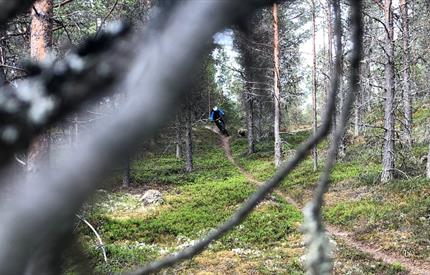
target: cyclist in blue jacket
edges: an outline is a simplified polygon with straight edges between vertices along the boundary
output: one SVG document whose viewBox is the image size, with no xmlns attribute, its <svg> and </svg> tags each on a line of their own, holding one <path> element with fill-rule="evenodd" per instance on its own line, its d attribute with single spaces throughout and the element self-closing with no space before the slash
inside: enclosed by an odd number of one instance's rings
<svg viewBox="0 0 430 275">
<path fill-rule="evenodd" d="M 224 110 L 216 106 L 212 108 L 209 119 L 211 120 L 209 121 L 215 122 L 215 123 L 221 132 L 223 134 L 227 136 L 229 135 L 225 127 L 224 116 L 225 115 Z"/>
</svg>

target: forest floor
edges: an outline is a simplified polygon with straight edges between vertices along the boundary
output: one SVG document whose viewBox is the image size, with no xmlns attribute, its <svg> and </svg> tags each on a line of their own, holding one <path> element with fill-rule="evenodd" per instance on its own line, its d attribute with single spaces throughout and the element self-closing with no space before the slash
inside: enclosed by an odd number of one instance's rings
<svg viewBox="0 0 430 275">
<path fill-rule="evenodd" d="M 105 242 L 109 260 L 107 264 L 103 263 L 101 253 L 90 230 L 80 225 L 78 232 L 92 262 L 101 273 L 129 270 L 146 262 L 186 247 L 228 218 L 259 184 L 269 178 L 275 170 L 272 160 L 273 144 L 270 140 L 258 142 L 255 155 L 246 155 L 246 139 L 237 137 L 223 139 L 202 127 L 194 130 L 195 172 L 184 173 L 182 160 L 177 160 L 172 152 L 160 149 L 145 155 L 143 159 L 134 162 L 132 176 L 133 188 L 117 189 L 112 192 L 99 192 L 94 204 L 85 211 L 85 216 L 97 229 Z M 378 182 L 380 168 L 378 151 L 367 145 L 371 140 L 349 138 L 347 157 L 339 161 L 332 175 L 332 185 L 326 197 L 324 216 L 334 240 L 335 274 L 426 274 L 430 260 L 430 182 L 419 175 L 423 164 L 407 162 L 404 169 L 410 176 L 381 186 Z M 293 171 L 276 192 L 264 200 L 243 224 L 213 244 L 202 254 L 169 269 L 166 273 L 197 274 L 304 274 L 303 262 L 304 244 L 300 227 L 302 216 L 300 208 L 309 199 L 322 167 L 316 172 L 312 171 L 312 159 L 308 158 Z M 305 130 L 283 135 L 285 160 L 292 155 L 295 147 L 309 135 L 309 131 Z M 146 205 L 142 201 L 142 194 L 149 189 L 155 189 L 163 193 L 163 203 Z M 417 142 L 407 158 L 417 160 L 427 151 L 427 144 Z M 320 156 L 322 165 L 328 141 L 324 141 L 319 147 Z M 167 142 L 159 138 L 157 148 L 165 148 Z"/>
<path fill-rule="evenodd" d="M 401 265 L 404 270 L 412 274 L 430 274 L 430 259 L 421 260 L 416 258 L 414 259 L 409 258 L 395 251 L 384 251 L 383 245 L 376 242 L 367 243 L 364 241 L 360 241 L 354 238 L 355 234 L 356 233 L 343 230 L 339 227 L 327 224 L 326 229 L 331 238 L 333 238 L 337 241 L 341 241 L 350 249 L 356 250 L 357 252 L 367 254 L 374 259 L 382 261 L 389 265 Z M 243 174 L 249 181 L 258 185 L 258 186 L 264 184 L 264 182 L 258 180 L 249 172 L 236 162 L 232 154 L 230 142 L 230 137 L 220 135 L 221 143 L 227 157 L 234 165 L 238 167 Z M 302 209 L 305 205 L 300 204 L 286 193 L 285 191 L 275 190 L 275 193 L 297 208 Z M 329 192 L 328 196 L 332 196 L 331 199 L 333 199 L 333 194 Z M 338 192 L 335 189 L 336 197 Z M 211 130 L 217 132 L 214 128 Z M 300 132 L 299 130 L 294 133 Z"/>
</svg>

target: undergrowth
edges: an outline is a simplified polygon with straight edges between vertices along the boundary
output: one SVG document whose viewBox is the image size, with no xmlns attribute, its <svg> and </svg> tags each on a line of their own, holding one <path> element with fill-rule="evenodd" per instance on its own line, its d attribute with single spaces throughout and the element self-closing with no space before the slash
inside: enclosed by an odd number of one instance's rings
<svg viewBox="0 0 430 275">
<path fill-rule="evenodd" d="M 349 231 L 355 231 L 357 238 L 367 241 L 382 240 L 381 244 L 391 250 L 403 249 L 412 257 L 426 260 L 430 257 L 430 247 L 428 243 L 430 228 L 430 181 L 424 178 L 425 163 L 416 163 L 417 159 L 428 152 L 428 144 L 420 143 L 415 143 L 410 150 L 398 148 L 399 154 L 412 156 L 407 158 L 398 158 L 396 165 L 408 176 L 398 173 L 398 179 L 386 184 L 380 184 L 380 173 L 382 169 L 380 162 L 380 151 L 368 144 L 373 142 L 373 138 L 366 138 L 356 139 L 348 137 L 347 154 L 343 159 L 339 159 L 331 175 L 331 187 L 326 197 L 327 204 L 324 209 L 324 217 L 327 222 L 341 227 Z M 313 171 L 310 155 L 290 173 L 279 188 L 287 192 L 299 203 L 304 205 L 310 198 L 323 168 L 327 144 L 326 140 L 319 148 L 320 157 L 317 171 Z M 250 156 L 243 154 L 246 148 L 246 140 L 235 139 L 232 147 L 234 155 L 245 169 L 260 180 L 267 180 L 275 171 L 272 152 L 257 151 L 256 155 Z M 283 139 L 294 148 L 306 137 L 309 136 L 309 132 L 298 132 L 298 137 L 284 136 Z M 295 150 L 284 150 L 284 159 L 289 159 Z M 261 151 L 269 145 L 259 145 Z M 274 143 L 270 139 L 263 143 Z"/>
<path fill-rule="evenodd" d="M 191 173 L 184 173 L 182 160 L 178 160 L 170 154 L 156 156 L 151 155 L 133 164 L 132 177 L 135 185 L 143 187 L 150 182 L 150 186 L 169 187 L 164 194 L 164 203 L 156 207 L 143 207 L 139 200 L 139 195 L 121 191 L 113 194 L 101 194 L 97 202 L 88 214 L 88 218 L 99 231 L 107 245 L 109 264 L 102 264 L 100 251 L 93 245 L 88 245 L 87 249 L 99 271 L 119 271 L 133 267 L 156 257 L 176 251 L 204 235 L 226 220 L 256 188 L 253 184 L 249 183 L 239 170 L 229 162 L 219 144 L 219 137 L 207 130 L 196 130 L 195 145 L 195 171 Z M 272 197 L 261 204 L 241 225 L 210 246 L 210 251 L 230 251 L 234 249 L 252 249 L 264 254 L 277 244 L 286 242 L 290 234 L 297 232 L 302 217 L 300 211 L 277 197 Z M 81 234 L 87 243 L 93 234 L 87 229 L 81 226 Z M 284 269 L 298 270 L 284 263 Z M 260 269 L 264 263 L 261 263 L 254 268 Z M 291 261 L 291 266 L 296 262 Z"/>
</svg>

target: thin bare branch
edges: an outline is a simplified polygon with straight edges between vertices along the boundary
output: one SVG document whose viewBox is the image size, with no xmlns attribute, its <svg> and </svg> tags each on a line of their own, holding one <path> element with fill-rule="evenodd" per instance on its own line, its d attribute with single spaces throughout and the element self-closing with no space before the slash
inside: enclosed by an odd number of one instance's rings
<svg viewBox="0 0 430 275">
<path fill-rule="evenodd" d="M 307 233 L 309 243 L 308 262 L 308 274 L 332 274 L 332 267 L 327 236 L 325 235 L 321 216 L 321 210 L 323 203 L 323 197 L 329 187 L 331 172 L 335 164 L 337 154 L 341 140 L 347 127 L 350 114 L 355 98 L 359 91 L 359 66 L 361 61 L 363 28 L 362 25 L 362 5 L 361 0 L 351 0 L 351 11 L 352 33 L 353 50 L 351 59 L 350 86 L 343 104 L 339 127 L 337 127 L 333 141 L 330 146 L 324 170 L 321 177 L 312 201 L 305 207 L 305 226 Z M 340 19 L 336 15 L 335 28 L 338 37 L 339 36 L 341 25 Z M 336 66 L 337 74 L 340 70 L 339 64 L 340 56 L 340 48 L 337 48 Z M 339 5 L 335 5 L 335 10 L 340 8 Z"/>
<path fill-rule="evenodd" d="M 92 230 L 96 237 L 99 243 L 99 247 L 101 248 L 103 255 L 103 257 L 106 264 L 108 260 L 107 257 L 105 246 L 99 234 L 96 230 L 87 220 L 82 217 L 78 215 L 76 215 L 77 218 L 83 222 Z"/>
</svg>

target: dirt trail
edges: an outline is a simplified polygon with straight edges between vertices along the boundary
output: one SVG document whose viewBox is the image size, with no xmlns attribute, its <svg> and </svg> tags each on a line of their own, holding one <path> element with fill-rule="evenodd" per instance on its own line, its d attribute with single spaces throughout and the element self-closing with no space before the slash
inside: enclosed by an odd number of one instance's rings
<svg viewBox="0 0 430 275">
<path fill-rule="evenodd" d="M 338 228 L 331 225 L 326 225 L 326 229 L 329 235 L 336 239 L 339 239 L 352 248 L 361 252 L 371 255 L 374 259 L 382 261 L 388 264 L 401 264 L 406 270 L 412 274 L 425 275 L 430 275 L 430 263 L 427 262 L 409 259 L 398 253 L 382 251 L 382 248 L 375 244 L 368 244 L 354 239 L 352 232 L 343 231 Z M 222 146 L 229 161 L 235 165 L 251 183 L 258 185 L 264 184 L 259 181 L 248 172 L 235 161 L 232 155 L 230 144 L 230 138 L 221 135 L 213 128 L 208 127 L 206 128 L 220 135 Z M 300 205 L 286 193 L 275 189 L 276 194 L 284 198 L 289 203 L 302 210 L 302 206 Z"/>
</svg>

